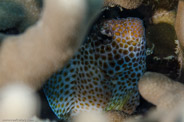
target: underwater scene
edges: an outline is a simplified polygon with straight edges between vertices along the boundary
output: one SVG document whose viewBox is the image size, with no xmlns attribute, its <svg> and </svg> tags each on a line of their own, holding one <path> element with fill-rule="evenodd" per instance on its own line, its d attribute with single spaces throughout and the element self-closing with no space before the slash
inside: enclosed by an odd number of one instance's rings
<svg viewBox="0 0 184 122">
<path fill-rule="evenodd" d="M 184 122 L 184 67 L 183 63 L 184 35 L 184 0 L 0 0 L 0 104 L 0 122 Z"/>
</svg>

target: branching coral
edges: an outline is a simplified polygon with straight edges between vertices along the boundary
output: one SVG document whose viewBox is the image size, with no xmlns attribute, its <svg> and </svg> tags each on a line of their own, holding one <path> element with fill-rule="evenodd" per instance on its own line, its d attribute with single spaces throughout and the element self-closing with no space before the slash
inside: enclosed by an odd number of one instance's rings
<svg viewBox="0 0 184 122">
<path fill-rule="evenodd" d="M 112 111 L 105 113 L 98 112 L 94 111 L 89 111 L 91 112 L 80 113 L 79 116 L 77 116 L 71 119 L 74 120 L 71 122 L 123 122 L 128 119 L 129 116 L 126 114 L 122 112 L 118 111 Z"/>
<path fill-rule="evenodd" d="M 26 32 L 21 35 L 8 37 L 3 40 L 1 45 L 0 60 L 0 86 L 2 87 L 4 84 L 9 83 L 16 81 L 21 81 L 27 84 L 35 89 L 39 88 L 46 79 L 54 72 L 59 68 L 63 66 L 78 48 L 84 36 L 89 24 L 93 18 L 97 13 L 103 1 L 96 0 L 90 3 L 97 4 L 91 16 L 86 17 L 87 11 L 91 9 L 91 5 L 89 6 L 85 6 L 87 5 L 85 0 L 74 0 L 70 1 L 66 0 L 59 0 L 55 1 L 49 0 L 45 0 L 44 9 L 40 21 L 35 25 L 29 28 Z"/>
<path fill-rule="evenodd" d="M 22 84 L 11 84 L 10 86 L 6 86 L 6 87 L 0 89 L 0 109 L 0 121 L 12 121 L 17 119 L 17 121 L 18 121 L 22 119 L 29 119 L 33 116 L 38 115 L 40 107 L 40 102 L 38 97 L 32 89 Z"/>
<path fill-rule="evenodd" d="M 155 109 L 151 111 L 146 115 L 148 116 L 141 117 L 138 119 L 132 119 L 125 122 L 168 122 L 183 121 L 184 103 L 183 105 L 184 98 L 184 94 L 183 96 L 184 90 L 184 85 L 176 81 L 174 81 L 167 77 L 161 74 L 157 73 L 146 72 L 140 80 L 139 85 L 139 90 L 142 96 L 147 100 L 152 103 L 156 105 L 156 111 Z"/>
<path fill-rule="evenodd" d="M 182 48 L 182 52 L 183 52 L 184 44 L 184 20 L 183 22 L 184 18 L 184 15 L 183 17 L 184 13 L 184 1 L 183 0 L 179 0 L 177 13 L 176 20 L 175 28 L 178 39 Z M 182 81 L 184 77 L 184 71 L 183 66 L 184 68 L 184 64 L 182 61 L 182 69 L 181 76 L 180 80 Z M 183 61 L 183 58 L 182 59 Z"/>
<path fill-rule="evenodd" d="M 144 76 L 140 79 L 139 84 L 139 90 L 141 95 L 147 100 L 152 103 L 156 105 L 158 110 L 162 110 L 167 111 L 172 109 L 178 105 L 178 104 L 184 100 L 184 94 L 183 96 L 184 90 L 184 85 L 178 82 L 174 81 L 167 77 L 161 74 L 157 73 L 152 73 L 148 72 L 143 75 Z"/>
<path fill-rule="evenodd" d="M 184 20 L 183 22 L 184 18 L 184 15 L 183 17 L 184 13 L 184 1 L 182 0 L 180 0 L 178 4 L 178 9 L 176 19 L 176 23 L 175 27 L 178 38 L 180 41 L 182 47 L 184 47 Z"/>
<path fill-rule="evenodd" d="M 123 122 L 129 118 L 131 116 L 123 112 L 119 111 L 110 111 L 105 114 L 106 118 L 109 118 L 107 119 L 111 122 Z M 133 118 L 133 117 L 132 116 L 132 118 Z"/>
<path fill-rule="evenodd" d="M 90 112 L 85 112 L 80 114 L 80 115 L 73 118 L 73 122 L 110 122 L 106 117 L 104 113 L 96 112 L 97 111 L 92 111 Z"/>
</svg>

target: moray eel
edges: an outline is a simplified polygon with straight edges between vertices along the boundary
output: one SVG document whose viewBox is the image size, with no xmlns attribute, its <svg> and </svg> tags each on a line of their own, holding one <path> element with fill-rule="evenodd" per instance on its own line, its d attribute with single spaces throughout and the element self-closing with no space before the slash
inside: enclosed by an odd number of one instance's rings
<svg viewBox="0 0 184 122">
<path fill-rule="evenodd" d="M 92 31 L 74 56 L 65 67 L 54 74 L 51 77 L 44 86 L 44 92 L 48 101 L 50 106 L 59 119 L 65 119 L 71 116 L 77 115 L 78 113 L 83 112 L 94 110 L 100 111 L 105 110 L 119 110 L 131 114 L 139 104 L 139 95 L 137 86 L 139 79 L 145 71 L 146 67 L 146 56 L 144 28 L 143 24 L 141 20 L 137 18 L 128 18 L 124 19 L 118 19 L 106 20 L 99 24 L 94 26 Z"/>
</svg>

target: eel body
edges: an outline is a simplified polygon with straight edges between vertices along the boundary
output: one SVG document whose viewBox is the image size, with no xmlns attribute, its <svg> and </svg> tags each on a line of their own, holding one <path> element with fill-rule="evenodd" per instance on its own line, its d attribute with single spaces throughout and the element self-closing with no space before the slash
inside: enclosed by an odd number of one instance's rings
<svg viewBox="0 0 184 122">
<path fill-rule="evenodd" d="M 94 110 L 100 111 L 107 110 L 116 110 L 123 111 L 127 113 L 131 114 L 139 104 L 139 95 L 137 86 L 139 78 L 142 76 L 146 69 L 146 56 L 144 28 L 143 24 L 141 20 L 137 18 L 127 18 L 125 19 L 117 19 L 107 20 L 99 24 L 94 26 L 92 31 L 84 42 L 81 46 L 78 51 L 65 67 L 54 74 L 51 77 L 44 86 L 44 92 L 46 96 L 50 106 L 59 119 L 64 119 L 82 112 Z"/>
</svg>

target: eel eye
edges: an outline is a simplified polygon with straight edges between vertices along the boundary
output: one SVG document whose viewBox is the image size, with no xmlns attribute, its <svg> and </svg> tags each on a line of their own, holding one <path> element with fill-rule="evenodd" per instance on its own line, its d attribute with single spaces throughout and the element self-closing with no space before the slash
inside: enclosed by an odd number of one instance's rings
<svg viewBox="0 0 184 122">
<path fill-rule="evenodd" d="M 112 37 L 112 32 L 110 30 L 102 28 L 100 32 L 101 32 L 102 35 L 105 35 L 109 37 Z"/>
<path fill-rule="evenodd" d="M 110 30 L 106 29 L 101 29 L 100 33 L 100 37 L 101 37 L 99 41 L 102 43 L 100 44 L 108 44 L 112 42 L 112 34 Z"/>
</svg>

